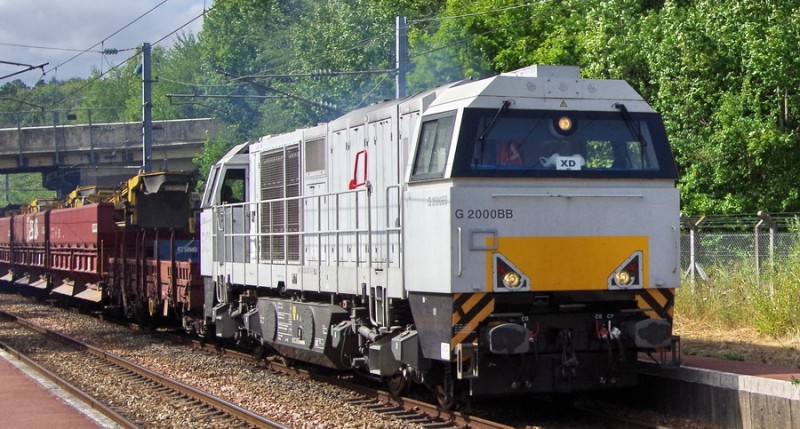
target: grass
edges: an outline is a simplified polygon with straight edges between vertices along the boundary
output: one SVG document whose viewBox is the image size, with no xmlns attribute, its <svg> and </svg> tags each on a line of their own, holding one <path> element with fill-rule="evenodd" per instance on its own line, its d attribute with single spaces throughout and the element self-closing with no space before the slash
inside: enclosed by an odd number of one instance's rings
<svg viewBox="0 0 800 429">
<path fill-rule="evenodd" d="M 722 359 L 734 361 L 745 361 L 745 357 L 741 354 L 740 353 L 726 352 L 728 353 L 723 353 L 721 356 Z"/>
<path fill-rule="evenodd" d="M 779 264 L 774 270 L 763 270 L 757 277 L 754 265 L 751 261 L 742 261 L 734 265 L 704 267 L 709 281 L 684 281 L 676 296 L 676 317 L 687 323 L 726 327 L 732 330 L 738 329 L 753 328 L 761 334 L 768 337 L 777 338 L 796 335 L 800 327 L 800 270 L 800 252 L 796 251 Z"/>
</svg>

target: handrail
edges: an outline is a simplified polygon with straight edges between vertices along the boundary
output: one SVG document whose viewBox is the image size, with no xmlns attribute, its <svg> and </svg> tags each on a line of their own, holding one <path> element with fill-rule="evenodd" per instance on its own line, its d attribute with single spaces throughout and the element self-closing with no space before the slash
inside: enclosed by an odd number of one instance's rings
<svg viewBox="0 0 800 429">
<path fill-rule="evenodd" d="M 401 186 L 398 184 L 396 185 L 390 185 L 386 187 L 385 204 L 386 209 L 385 222 L 386 250 L 385 248 L 386 256 L 386 265 L 389 266 L 390 262 L 390 258 L 389 258 L 391 246 L 390 237 L 391 232 L 399 232 L 402 230 L 400 226 L 396 227 L 391 226 L 390 199 L 390 194 L 391 190 L 395 189 L 397 190 L 398 206 L 398 219 L 402 222 Z"/>
<path fill-rule="evenodd" d="M 341 191 L 216 205 L 212 207 L 214 217 L 225 221 L 218 238 L 225 243 L 220 250 L 224 253 L 219 260 L 223 262 L 234 262 L 230 247 L 234 242 L 237 249 L 243 245 L 243 262 L 288 265 L 314 265 L 320 269 L 324 266 L 339 267 L 348 261 L 342 259 L 349 254 L 356 267 L 372 267 L 379 259 L 374 248 L 375 234 L 380 234 L 384 237 L 385 265 L 389 265 L 391 261 L 392 237 L 397 235 L 398 245 L 402 242 L 401 226 L 391 224 L 396 214 L 402 224 L 402 186 L 395 183 L 384 188 L 382 198 L 386 210 L 382 224 L 373 225 L 372 185 L 367 181 L 363 187 Z M 303 247 L 317 245 L 314 255 L 306 254 Z M 344 243 L 357 247 L 352 251 L 343 254 Z M 237 221 L 247 223 L 241 228 L 234 228 Z M 368 300 L 372 301 L 373 290 L 367 290 Z M 309 207 L 318 210 L 316 214 L 306 212 Z M 298 218 L 294 220 L 295 213 L 289 210 L 296 210 Z M 392 203 L 392 198 L 397 198 L 396 205 Z M 375 316 L 375 311 L 370 311 L 371 318 Z M 327 253 L 326 262 L 322 261 Z"/>
<path fill-rule="evenodd" d="M 339 261 L 338 249 L 341 235 L 350 234 L 356 236 L 356 246 L 360 243 L 360 236 L 366 233 L 370 238 L 373 232 L 371 222 L 371 212 L 372 206 L 370 197 L 366 198 L 367 221 L 364 227 L 359 214 L 359 210 L 355 210 L 355 228 L 340 229 L 341 202 L 339 197 L 351 194 L 355 196 L 370 193 L 370 186 L 351 190 L 314 195 L 297 196 L 238 203 L 217 205 L 212 208 L 214 211 L 231 210 L 230 213 L 226 212 L 223 217 L 229 217 L 232 222 L 239 219 L 233 219 L 233 207 L 243 207 L 241 222 L 245 222 L 245 216 L 250 212 L 255 212 L 258 217 L 262 216 L 261 206 L 267 205 L 271 214 L 277 206 L 284 206 L 283 232 L 263 232 L 264 230 L 272 231 L 276 228 L 271 215 L 261 226 L 261 231 L 247 231 L 240 233 L 235 233 L 231 231 L 223 231 L 223 235 L 226 240 L 236 237 L 252 237 L 269 238 L 270 262 L 276 261 L 273 254 L 274 244 L 273 239 L 277 237 L 299 237 L 319 235 L 321 241 L 322 235 L 336 235 L 337 255 L 336 260 Z M 288 216 L 288 209 L 290 201 L 296 201 L 301 208 L 305 200 L 316 199 L 321 202 L 322 198 L 333 198 L 335 208 L 334 228 L 329 227 L 324 231 L 318 229 L 293 232 L 289 231 Z M 290 262 L 288 258 L 288 239 L 283 244 L 284 261 Z M 356 248 L 357 261 L 360 265 L 360 250 Z M 360 199 L 356 199 L 354 209 L 358 208 Z M 251 210 L 247 208 L 255 206 L 256 210 Z M 318 205 L 321 211 L 322 204 Z"/>
</svg>

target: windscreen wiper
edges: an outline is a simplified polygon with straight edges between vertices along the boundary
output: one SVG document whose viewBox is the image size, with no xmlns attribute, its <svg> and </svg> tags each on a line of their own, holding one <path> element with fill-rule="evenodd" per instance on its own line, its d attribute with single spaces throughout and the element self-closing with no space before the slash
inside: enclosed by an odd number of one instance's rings
<svg viewBox="0 0 800 429">
<path fill-rule="evenodd" d="M 482 161 L 484 149 L 484 144 L 487 137 L 495 125 L 500 115 L 505 111 L 513 104 L 514 104 L 514 100 L 509 99 L 507 100 L 503 100 L 502 104 L 491 120 L 487 125 L 484 130 L 478 138 L 479 146 L 478 148 L 479 152 L 479 158 L 475 160 L 477 165 L 478 161 Z"/>
<path fill-rule="evenodd" d="M 629 112 L 624 104 L 620 103 L 615 103 L 613 106 L 619 110 L 625 122 L 625 123 L 632 135 L 637 141 L 640 145 L 640 156 L 641 168 L 644 169 L 645 163 L 644 164 L 645 158 L 644 154 L 647 144 L 642 135 L 639 127 L 636 126 Z"/>
</svg>

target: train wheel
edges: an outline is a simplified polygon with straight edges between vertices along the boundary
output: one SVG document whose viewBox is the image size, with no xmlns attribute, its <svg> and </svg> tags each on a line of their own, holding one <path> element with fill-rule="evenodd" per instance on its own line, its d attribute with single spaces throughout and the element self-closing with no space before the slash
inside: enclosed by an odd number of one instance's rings
<svg viewBox="0 0 800 429">
<path fill-rule="evenodd" d="M 265 359 L 267 354 L 267 351 L 265 347 L 259 345 L 254 348 L 251 357 L 254 359 L 258 361 Z"/>
<path fill-rule="evenodd" d="M 194 319 L 189 316 L 184 315 L 181 320 L 182 324 L 182 327 L 184 331 L 187 335 L 191 335 L 196 333 L 195 327 L 195 323 Z"/>
<path fill-rule="evenodd" d="M 400 397 L 404 395 L 408 392 L 410 385 L 410 380 L 405 376 L 401 373 L 398 373 L 393 376 L 387 379 L 386 382 L 387 387 L 390 394 L 395 397 Z"/>
<path fill-rule="evenodd" d="M 211 336 L 209 325 L 202 319 L 198 318 L 195 323 L 195 330 L 197 334 L 200 338 L 205 340 Z"/>
<path fill-rule="evenodd" d="M 282 355 L 277 356 L 277 361 L 283 365 L 289 368 L 291 368 L 295 366 L 295 360 Z"/>
<path fill-rule="evenodd" d="M 435 391 L 437 402 L 440 407 L 445 410 L 451 410 L 455 409 L 456 403 L 455 396 L 454 396 L 452 384 L 448 383 L 440 384 L 435 387 Z"/>
</svg>

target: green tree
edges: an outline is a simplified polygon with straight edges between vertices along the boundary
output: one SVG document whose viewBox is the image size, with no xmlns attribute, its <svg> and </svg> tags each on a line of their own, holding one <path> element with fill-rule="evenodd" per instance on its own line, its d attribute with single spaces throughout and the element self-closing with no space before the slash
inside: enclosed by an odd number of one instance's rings
<svg viewBox="0 0 800 429">
<path fill-rule="evenodd" d="M 395 16 L 407 13 L 432 13 L 440 2 L 372 0 L 338 1 L 225 0 L 217 2 L 204 23 L 203 31 L 199 38 L 200 49 L 208 69 L 214 71 L 209 80 L 217 94 L 230 96 L 213 103 L 218 114 L 232 127 L 228 137 L 239 139 L 229 142 L 229 146 L 249 138 L 288 131 L 331 119 L 347 111 L 394 95 L 394 80 L 391 72 L 357 75 L 340 75 L 339 72 L 389 70 L 394 68 L 394 40 Z M 313 73 L 312 77 L 293 76 Z M 203 155 L 200 159 L 209 160 L 213 157 Z M 325 74 L 325 69 L 335 73 Z"/>
<path fill-rule="evenodd" d="M 794 52 L 800 43 L 800 11 L 794 1 L 750 2 L 695 0 L 613 0 L 522 2 L 507 0 L 358 0 L 352 1 L 218 0 L 204 22 L 203 32 L 196 36 L 182 36 L 174 47 L 153 49 L 154 117 L 160 119 L 214 115 L 230 126 L 199 158 L 206 168 L 234 143 L 328 120 L 343 112 L 395 95 L 392 73 L 290 79 L 280 76 L 325 71 L 391 70 L 394 66 L 394 22 L 397 15 L 408 16 L 411 69 L 408 79 L 410 93 L 466 77 L 479 77 L 534 64 L 579 64 L 585 77 L 626 79 L 663 115 L 676 155 L 684 210 L 691 213 L 731 213 L 761 210 L 792 211 L 800 209 L 797 186 L 800 125 L 794 112 L 800 108 L 799 58 Z M 6 126 L 53 123 L 51 110 L 77 112 L 80 121 L 92 109 L 92 121 L 139 120 L 141 113 L 141 80 L 134 74 L 135 60 L 101 77 L 97 71 L 92 80 L 46 81 L 29 88 L 17 80 L 0 85 L 0 122 Z M 167 94 L 215 95 L 228 98 L 169 98 Z"/>
<path fill-rule="evenodd" d="M 80 107 L 76 112 L 79 123 L 101 123 L 122 122 L 134 120 L 135 116 L 131 116 L 125 106 L 133 99 L 141 99 L 141 90 L 137 91 L 134 82 L 136 77 L 133 71 L 136 64 L 129 64 L 123 68 L 118 69 L 101 76 L 98 70 L 93 71 L 91 81 L 82 92 Z M 141 120 L 141 112 L 138 113 L 139 120 Z"/>
<path fill-rule="evenodd" d="M 797 87 L 799 77 L 793 73 L 798 60 L 783 50 L 798 44 L 798 15 L 792 2 L 720 2 L 698 1 L 693 3 L 667 2 L 658 15 L 659 28 L 650 39 L 646 57 L 656 91 L 653 103 L 664 114 L 680 168 L 684 210 L 698 213 L 732 213 L 762 210 L 795 210 L 800 208 L 793 179 L 799 171 L 794 155 L 797 151 L 797 125 L 791 116 L 798 99 L 788 88 Z"/>
</svg>

